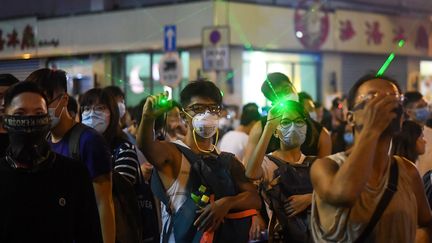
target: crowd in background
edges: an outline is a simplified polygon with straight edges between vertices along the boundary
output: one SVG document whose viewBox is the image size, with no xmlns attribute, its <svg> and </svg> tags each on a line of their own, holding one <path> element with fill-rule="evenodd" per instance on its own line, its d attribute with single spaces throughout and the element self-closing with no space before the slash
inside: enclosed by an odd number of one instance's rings
<svg viewBox="0 0 432 243">
<path fill-rule="evenodd" d="M 265 108 L 249 102 L 240 108 L 224 106 L 221 93 L 213 82 L 201 80 L 191 82 L 182 90 L 179 101 L 167 100 L 167 94 L 149 95 L 135 107 L 128 107 L 122 90 L 115 86 L 91 89 L 77 97 L 68 96 L 65 71 L 39 68 L 21 82 L 9 74 L 0 74 L 0 96 L 3 101 L 1 110 L 0 143 L 0 242 L 223 242 L 415 242 L 428 242 L 432 234 L 432 217 L 430 207 L 432 200 L 432 115 L 427 102 L 419 92 L 402 92 L 396 81 L 386 77 L 365 76 L 360 79 L 347 95 L 333 99 L 329 110 L 305 92 L 297 92 L 287 76 L 281 73 L 272 73 L 265 77 L 261 90 L 271 105 Z M 391 184 L 394 192 L 386 193 Z"/>
</svg>

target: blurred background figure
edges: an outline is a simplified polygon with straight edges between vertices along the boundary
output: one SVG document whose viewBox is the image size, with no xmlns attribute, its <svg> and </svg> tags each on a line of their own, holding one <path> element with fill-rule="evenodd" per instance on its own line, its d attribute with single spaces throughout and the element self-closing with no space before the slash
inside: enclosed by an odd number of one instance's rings
<svg viewBox="0 0 432 243">
<path fill-rule="evenodd" d="M 4 95 L 8 88 L 14 84 L 20 82 L 17 78 L 10 74 L 0 74 L 0 156 L 4 156 L 7 148 L 9 145 L 9 137 L 6 130 L 5 130 L 3 126 L 4 104 Z"/>
<path fill-rule="evenodd" d="M 259 112 L 258 107 L 255 103 L 249 103 L 244 106 L 243 107 L 241 116 L 240 121 L 240 125 L 234 130 L 227 132 L 222 138 L 219 144 L 219 149 L 222 151 L 230 152 L 236 155 L 239 160 L 243 160 L 243 154 L 244 150 L 247 145 L 249 134 L 252 128 L 256 122 L 260 120 L 261 116 Z"/>
<path fill-rule="evenodd" d="M 345 99 L 343 98 L 336 97 L 332 102 L 332 106 L 330 112 L 332 117 L 331 126 L 331 132 L 337 130 L 339 126 L 343 125 L 345 120 L 346 115 L 344 111 L 345 106 L 344 105 Z"/>
<path fill-rule="evenodd" d="M 421 176 L 425 175 L 428 171 L 432 170 L 432 129 L 425 125 L 428 119 L 431 115 L 427 102 L 421 93 L 417 91 L 413 91 L 404 93 L 404 99 L 403 104 L 405 113 L 407 116 L 406 118 L 422 126 L 424 138 L 427 142 L 426 147 L 424 154 L 420 155 L 417 161 L 412 161 L 415 162 Z"/>
<path fill-rule="evenodd" d="M 329 110 L 323 106 L 321 102 L 317 101 L 315 101 L 315 108 L 317 116 L 317 120 L 316 121 L 318 122 L 329 131 L 331 131 L 331 124 L 332 116 Z"/>
<path fill-rule="evenodd" d="M 418 124 L 412 121 L 408 120 L 403 122 L 402 128 L 400 132 L 393 138 L 393 153 L 396 155 L 402 156 L 414 163 L 416 162 L 419 156 L 425 153 L 426 143 L 423 133 L 423 128 Z"/>
</svg>

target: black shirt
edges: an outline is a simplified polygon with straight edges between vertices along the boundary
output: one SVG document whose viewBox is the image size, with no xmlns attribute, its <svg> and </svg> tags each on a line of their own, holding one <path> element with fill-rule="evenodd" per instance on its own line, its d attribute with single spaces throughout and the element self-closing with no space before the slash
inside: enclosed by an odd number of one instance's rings
<svg viewBox="0 0 432 243">
<path fill-rule="evenodd" d="M 102 242 L 102 238 L 98 213 L 93 187 L 86 167 L 81 163 L 59 155 L 52 153 L 47 160 L 38 166 L 38 170 L 31 171 L 26 169 L 13 169 L 4 156 L 0 161 L 0 242 L 5 243 L 11 242 L 15 243 L 30 242 L 56 242 L 61 243 Z"/>
<path fill-rule="evenodd" d="M 7 133 L 0 133 L 0 157 L 6 156 L 5 155 L 6 151 L 8 146 L 9 146 L 9 137 Z"/>
</svg>

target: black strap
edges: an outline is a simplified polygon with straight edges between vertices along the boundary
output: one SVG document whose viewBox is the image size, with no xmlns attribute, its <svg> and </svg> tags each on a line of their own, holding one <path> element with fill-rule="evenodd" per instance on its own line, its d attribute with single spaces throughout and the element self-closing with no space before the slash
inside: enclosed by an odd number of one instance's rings
<svg viewBox="0 0 432 243">
<path fill-rule="evenodd" d="M 390 171 L 387 187 L 374 212 L 368 224 L 360 235 L 354 243 L 360 243 L 365 242 L 381 217 L 383 213 L 389 204 L 393 196 L 397 190 L 398 180 L 398 166 L 396 161 L 394 161 L 391 166 Z"/>
<path fill-rule="evenodd" d="M 317 157 L 315 156 L 306 156 L 302 164 L 298 164 L 298 165 L 299 166 L 303 166 L 310 167 L 312 163 L 316 160 Z M 288 163 L 282 161 L 282 160 L 275 157 L 276 156 L 271 155 L 267 154 L 269 155 L 266 155 L 269 159 L 277 165 L 277 167 L 283 166 L 284 165 Z M 289 164 L 292 165 L 294 164 Z M 297 165 L 293 165 L 296 166 L 297 166 Z"/>
<path fill-rule="evenodd" d="M 69 157 L 74 158 L 72 159 L 80 160 L 80 137 L 81 135 L 88 127 L 80 123 L 78 123 L 73 126 L 69 132 L 68 146 L 69 148 Z"/>
</svg>

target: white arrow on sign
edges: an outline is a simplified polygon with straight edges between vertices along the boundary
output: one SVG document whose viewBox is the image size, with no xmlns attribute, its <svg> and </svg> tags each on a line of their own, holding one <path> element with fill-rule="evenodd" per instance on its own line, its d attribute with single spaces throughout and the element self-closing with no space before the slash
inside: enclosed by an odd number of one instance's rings
<svg viewBox="0 0 432 243">
<path fill-rule="evenodd" d="M 175 33 L 173 29 L 171 28 L 169 28 L 166 33 L 166 37 L 168 41 L 168 49 L 171 50 L 173 45 L 173 40 L 175 36 Z"/>
</svg>

